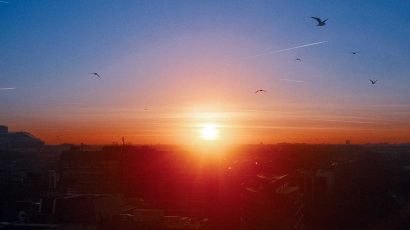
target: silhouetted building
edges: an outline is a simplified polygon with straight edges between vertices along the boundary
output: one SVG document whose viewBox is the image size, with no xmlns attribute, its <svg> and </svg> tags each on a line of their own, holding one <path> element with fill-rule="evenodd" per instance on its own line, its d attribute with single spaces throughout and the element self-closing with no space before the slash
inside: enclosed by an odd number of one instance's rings
<svg viewBox="0 0 410 230">
<path fill-rule="evenodd" d="M 9 132 L 7 126 L 0 126 L 0 149 L 30 149 L 42 147 L 44 144 L 44 142 L 38 138 L 27 132 Z"/>
<path fill-rule="evenodd" d="M 8 133 L 8 127 L 6 126 L 0 125 L 0 134 Z"/>
<path fill-rule="evenodd" d="M 258 173 L 252 186 L 245 188 L 243 199 L 244 208 L 243 206 L 242 225 L 243 229 L 304 229 L 304 205 L 302 201 L 302 194 L 299 188 L 288 174 L 276 176 L 268 176 Z"/>
</svg>

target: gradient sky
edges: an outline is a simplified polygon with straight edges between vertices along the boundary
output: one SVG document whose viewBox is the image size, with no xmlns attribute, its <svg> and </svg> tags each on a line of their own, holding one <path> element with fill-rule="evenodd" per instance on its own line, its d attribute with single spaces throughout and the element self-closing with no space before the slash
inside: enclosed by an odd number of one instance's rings
<svg viewBox="0 0 410 230">
<path fill-rule="evenodd" d="M 410 4 L 409 0 L 329 1 L 114 1 L 97 0 L 77 1 L 9 0 L 0 4 L 0 124 L 8 125 L 11 130 L 26 130 L 50 143 L 104 143 L 119 142 L 124 135 L 129 142 L 154 144 L 161 143 L 194 143 L 198 141 L 198 128 L 204 123 L 216 123 L 220 128 L 220 141 L 227 143 L 273 143 L 282 142 L 341 143 L 348 139 L 355 143 L 380 142 L 410 142 Z M 326 27 L 317 27 L 311 16 L 329 18 Z M 326 43 L 280 52 L 275 51 L 322 41 Z M 89 72 L 97 72 L 102 76 L 102 80 L 92 76 Z M 253 94 L 259 88 L 267 90 L 266 94 Z M 375 85 L 370 85 L 369 78 L 379 80 Z M 356 56 L 350 51 L 360 51 Z M 303 62 L 294 61 L 298 56 Z"/>
</svg>

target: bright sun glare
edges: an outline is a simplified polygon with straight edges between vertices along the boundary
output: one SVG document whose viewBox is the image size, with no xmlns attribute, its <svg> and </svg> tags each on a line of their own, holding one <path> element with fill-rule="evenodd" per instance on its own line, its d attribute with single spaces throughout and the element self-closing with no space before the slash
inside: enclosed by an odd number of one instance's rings
<svg viewBox="0 0 410 230">
<path fill-rule="evenodd" d="M 201 138 L 205 140 L 216 140 L 218 137 L 219 132 L 217 126 L 214 124 L 204 124 L 200 130 Z"/>
</svg>

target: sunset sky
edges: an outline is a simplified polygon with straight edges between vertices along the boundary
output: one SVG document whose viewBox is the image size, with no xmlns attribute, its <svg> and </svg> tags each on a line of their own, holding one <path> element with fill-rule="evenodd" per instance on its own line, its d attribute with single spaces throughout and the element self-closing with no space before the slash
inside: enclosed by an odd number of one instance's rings
<svg viewBox="0 0 410 230">
<path fill-rule="evenodd" d="M 349 138 L 353 143 L 382 142 L 410 142 L 410 0 L 336 1 L 164 1 L 48 0 L 9 0 L 0 2 L 0 125 L 8 125 L 12 131 L 28 131 L 49 143 L 82 143 L 99 144 L 117 142 L 124 136 L 128 142 L 150 144 L 190 144 L 202 141 L 200 131 L 205 124 L 211 124 L 218 128 L 218 141 L 224 143 L 276 143 L 281 142 L 342 143 Z M 311 17 L 330 18 L 325 26 L 319 28 Z M 324 43 L 287 50 L 285 49 L 319 42 Z M 92 72 L 100 73 L 102 79 L 92 76 Z M 265 89 L 266 93 L 253 93 L 259 89 Z M 369 78 L 379 81 L 371 86 Z M 355 56 L 351 51 L 360 51 Z"/>
</svg>

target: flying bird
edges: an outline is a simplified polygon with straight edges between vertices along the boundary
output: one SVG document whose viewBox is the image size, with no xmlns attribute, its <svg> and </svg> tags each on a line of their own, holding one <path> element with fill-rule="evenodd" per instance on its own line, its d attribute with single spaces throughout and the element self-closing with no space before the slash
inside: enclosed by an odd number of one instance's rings
<svg viewBox="0 0 410 230">
<path fill-rule="evenodd" d="M 311 17 L 311 18 L 316 20 L 318 24 L 316 25 L 318 26 L 322 26 L 326 25 L 326 21 L 329 19 L 321 20 L 320 18 L 316 17 Z"/>
<path fill-rule="evenodd" d="M 352 51 L 351 53 L 355 55 L 359 53 L 358 51 Z"/>
<path fill-rule="evenodd" d="M 301 62 L 302 60 L 300 58 L 296 58 L 295 61 L 297 61 Z"/>
<path fill-rule="evenodd" d="M 266 90 L 262 89 L 258 89 L 260 90 L 256 90 L 255 93 L 256 94 L 260 92 L 260 93 L 264 92 L 262 93 L 266 93 Z"/>
<path fill-rule="evenodd" d="M 99 78 L 99 79 L 103 79 L 101 77 L 98 73 L 94 72 L 95 73 L 90 73 L 90 74 Z"/>
<path fill-rule="evenodd" d="M 369 81 L 370 81 L 373 86 L 378 80 L 375 80 L 369 79 Z"/>
</svg>

